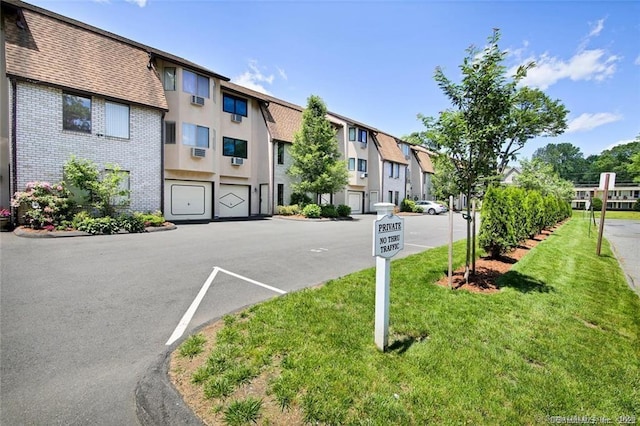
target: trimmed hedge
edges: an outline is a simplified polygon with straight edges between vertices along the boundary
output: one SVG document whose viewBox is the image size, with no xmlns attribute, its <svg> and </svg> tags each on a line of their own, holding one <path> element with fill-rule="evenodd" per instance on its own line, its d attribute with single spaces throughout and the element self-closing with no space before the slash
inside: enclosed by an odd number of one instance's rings
<svg viewBox="0 0 640 426">
<path fill-rule="evenodd" d="M 551 195 L 544 197 L 537 191 L 531 190 L 527 191 L 516 187 L 492 187 L 488 189 L 483 201 L 479 238 L 479 244 L 494 258 L 501 256 L 518 245 L 522 241 L 539 233 L 545 228 L 549 228 L 571 215 L 571 208 L 569 203 Z"/>
</svg>

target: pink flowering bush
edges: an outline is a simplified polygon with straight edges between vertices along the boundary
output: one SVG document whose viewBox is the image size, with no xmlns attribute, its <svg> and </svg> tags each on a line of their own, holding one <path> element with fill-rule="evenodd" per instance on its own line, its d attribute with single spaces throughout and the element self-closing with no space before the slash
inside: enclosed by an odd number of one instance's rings
<svg viewBox="0 0 640 426">
<path fill-rule="evenodd" d="M 68 220 L 73 217 L 74 203 L 69 199 L 70 195 L 69 191 L 65 188 L 63 183 L 53 185 L 48 182 L 28 182 L 24 191 L 15 193 L 11 201 L 12 207 L 23 207 L 26 211 L 22 218 L 26 226 L 36 229 L 45 229 L 50 230 L 54 229 L 64 221 Z"/>
<path fill-rule="evenodd" d="M 7 218 L 11 216 L 11 211 L 5 208 L 0 208 L 0 218 Z"/>
</svg>

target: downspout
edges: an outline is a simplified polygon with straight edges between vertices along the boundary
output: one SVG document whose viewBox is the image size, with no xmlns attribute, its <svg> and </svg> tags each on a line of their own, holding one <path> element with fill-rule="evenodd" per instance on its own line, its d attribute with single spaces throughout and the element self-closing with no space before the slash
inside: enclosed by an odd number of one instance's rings
<svg viewBox="0 0 640 426">
<path fill-rule="evenodd" d="M 11 176 L 10 181 L 10 194 L 17 192 L 17 122 L 16 124 L 17 116 L 17 85 L 15 79 L 11 78 L 12 96 L 11 138 L 11 153 L 10 172 Z M 13 215 L 15 223 L 17 223 L 17 208 L 16 208 Z"/>
<path fill-rule="evenodd" d="M 164 192 L 165 171 L 164 167 L 165 161 L 164 147 L 165 135 L 164 121 L 166 113 L 163 110 L 161 117 L 160 127 L 161 127 L 160 153 L 160 158 L 161 162 L 160 167 L 160 210 L 164 216 L 165 211 L 164 206 Z"/>
</svg>

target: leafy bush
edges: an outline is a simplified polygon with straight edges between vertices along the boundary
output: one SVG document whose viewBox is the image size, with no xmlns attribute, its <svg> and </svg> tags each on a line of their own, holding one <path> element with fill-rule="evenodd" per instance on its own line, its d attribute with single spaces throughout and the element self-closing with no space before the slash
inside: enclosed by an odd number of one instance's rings
<svg viewBox="0 0 640 426">
<path fill-rule="evenodd" d="M 303 193 L 292 193 L 291 196 L 291 200 L 290 204 L 293 205 L 297 205 L 301 207 L 301 208 L 308 204 L 312 201 L 310 197 L 307 194 Z"/>
<path fill-rule="evenodd" d="M 343 204 L 341 204 L 337 206 L 337 213 L 339 217 L 350 217 L 351 213 L 351 207 L 347 205 Z"/>
<path fill-rule="evenodd" d="M 75 204 L 69 199 L 70 193 L 65 187 L 63 183 L 53 185 L 48 182 L 41 182 L 37 181 L 27 183 L 25 191 L 21 192 L 16 192 L 12 198 L 11 203 L 13 207 L 21 208 L 26 210 L 22 218 L 27 227 L 38 229 L 54 229 L 59 226 L 62 222 L 70 218 L 75 208 Z"/>
<path fill-rule="evenodd" d="M 413 213 L 422 213 L 424 212 L 424 208 L 423 206 L 415 205 L 412 210 Z"/>
<path fill-rule="evenodd" d="M 513 214 L 514 236 L 516 241 L 522 241 L 528 237 L 527 220 L 527 212 L 524 206 L 526 194 L 524 189 L 514 186 L 508 186 L 505 190 L 510 202 Z"/>
<path fill-rule="evenodd" d="M 120 228 L 118 220 L 110 217 L 92 218 L 90 217 L 85 219 L 78 223 L 76 229 L 80 231 L 86 232 L 93 235 L 102 234 L 114 234 L 118 232 Z"/>
<path fill-rule="evenodd" d="M 595 197 L 591 199 L 591 206 L 594 211 L 601 211 L 603 202 L 602 203 L 602 199 Z"/>
<path fill-rule="evenodd" d="M 318 218 L 320 217 L 322 212 L 321 207 L 316 204 L 308 204 L 303 208 L 302 213 L 305 217 L 310 218 Z"/>
<path fill-rule="evenodd" d="M 276 209 L 276 214 L 281 215 L 288 216 L 293 215 L 297 215 L 301 213 L 300 207 L 296 204 L 292 204 L 294 205 L 283 206 L 279 205 Z"/>
<path fill-rule="evenodd" d="M 145 222 L 141 215 L 137 214 L 124 214 L 118 217 L 118 223 L 121 228 L 130 233 L 141 233 L 145 232 Z"/>
<path fill-rule="evenodd" d="M 412 200 L 408 198 L 404 198 L 406 199 L 403 199 L 400 205 L 400 211 L 403 212 L 413 212 L 415 207 L 416 207 L 415 201 Z"/>
<path fill-rule="evenodd" d="M 100 173 L 96 164 L 89 160 L 77 158 L 73 155 L 68 162 L 64 165 L 64 174 L 66 182 L 80 190 L 87 193 L 91 206 L 95 208 L 104 216 L 115 216 L 116 209 L 127 205 L 130 191 L 122 188 L 122 183 L 126 176 L 119 166 L 114 164 L 106 164 L 105 167 L 108 171 L 100 179 Z"/>
<path fill-rule="evenodd" d="M 160 227 L 165 223 L 165 219 L 160 211 L 158 211 L 151 213 L 143 213 L 137 212 L 133 214 L 138 217 L 142 220 L 145 227 Z"/>
<path fill-rule="evenodd" d="M 640 211 L 640 199 L 636 200 L 636 201 L 633 206 L 633 210 L 636 211 Z"/>
<path fill-rule="evenodd" d="M 526 228 L 528 237 L 533 237 L 541 232 L 544 226 L 544 206 L 543 199 L 539 191 L 535 190 L 529 190 L 526 194 L 523 207 L 526 213 Z"/>
<path fill-rule="evenodd" d="M 481 219 L 480 231 L 478 240 L 481 247 L 493 257 L 496 258 L 505 253 L 516 245 L 517 241 L 513 225 L 514 217 L 511 204 L 504 189 L 491 186 L 487 191 L 484 198 Z"/>
<path fill-rule="evenodd" d="M 336 206 L 330 204 L 326 204 L 321 206 L 321 216 L 323 217 L 330 218 L 334 218 L 338 217 L 338 214 Z"/>
</svg>

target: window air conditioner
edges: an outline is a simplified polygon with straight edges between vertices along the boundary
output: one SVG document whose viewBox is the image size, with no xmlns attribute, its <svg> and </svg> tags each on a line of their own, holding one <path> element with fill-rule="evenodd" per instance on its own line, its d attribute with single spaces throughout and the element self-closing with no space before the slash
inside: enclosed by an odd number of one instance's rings
<svg viewBox="0 0 640 426">
<path fill-rule="evenodd" d="M 368 174 L 367 173 L 363 173 L 359 176 L 362 178 L 367 178 L 368 176 Z"/>
<path fill-rule="evenodd" d="M 242 165 L 243 163 L 243 158 L 236 157 L 232 157 L 231 160 L 231 164 L 234 165 Z"/>
<path fill-rule="evenodd" d="M 205 101 L 203 97 L 195 96 L 197 95 L 192 95 L 191 98 L 191 103 L 198 106 L 204 106 Z"/>
<path fill-rule="evenodd" d="M 203 158 L 207 157 L 206 156 L 206 150 L 201 148 L 193 148 L 192 147 L 191 152 L 192 157 Z"/>
<path fill-rule="evenodd" d="M 231 114 L 231 121 L 239 123 L 242 122 L 242 115 L 238 114 Z"/>
</svg>

